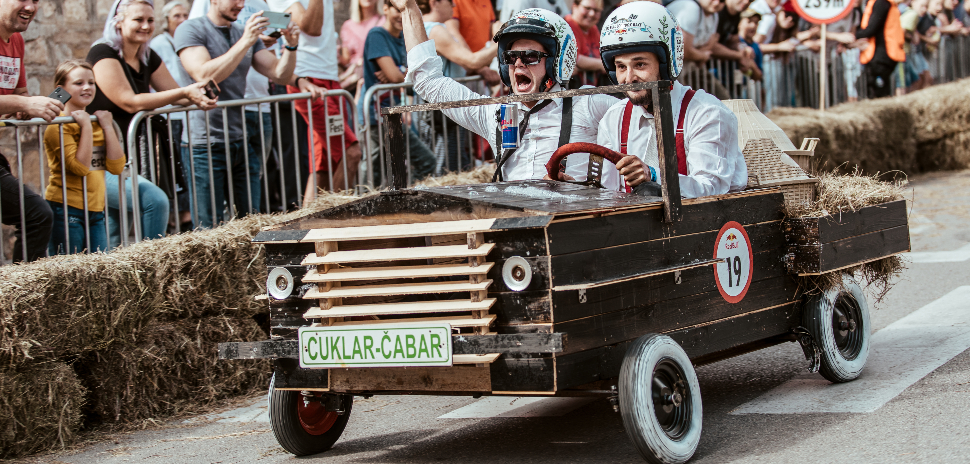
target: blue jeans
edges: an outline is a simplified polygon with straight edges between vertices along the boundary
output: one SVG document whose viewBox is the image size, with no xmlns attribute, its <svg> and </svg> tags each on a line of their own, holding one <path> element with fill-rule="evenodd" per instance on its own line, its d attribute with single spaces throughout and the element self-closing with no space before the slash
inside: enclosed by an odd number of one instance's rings
<svg viewBox="0 0 970 464">
<path fill-rule="evenodd" d="M 103 212 L 88 212 L 87 233 L 85 227 L 84 210 L 68 206 L 67 234 L 65 236 L 64 208 L 62 203 L 48 201 L 53 213 L 53 220 L 49 248 L 49 255 L 62 254 L 74 254 L 87 249 L 87 239 L 90 239 L 91 250 L 98 251 L 107 251 L 107 238 Z"/>
<path fill-rule="evenodd" d="M 270 154 L 274 145 L 273 121 L 270 112 L 259 112 L 246 110 L 245 113 L 246 127 L 250 156 L 259 156 L 262 164 Z M 260 188 L 260 194 L 254 195 L 254 209 L 256 212 L 260 211 L 261 192 Z M 260 134 L 260 114 L 262 121 L 262 140 Z M 258 185 L 260 179 L 256 179 Z"/>
<path fill-rule="evenodd" d="M 142 239 L 151 239 L 166 235 L 169 210 L 169 199 L 163 190 L 144 177 L 138 175 L 139 202 Z M 105 172 L 105 184 L 107 196 L 107 205 L 109 234 L 111 249 L 121 245 L 121 230 L 119 184 L 119 177 L 109 172 Z M 130 176 L 125 182 L 125 194 L 128 222 L 130 228 L 133 220 L 133 203 L 132 182 Z"/>
<path fill-rule="evenodd" d="M 247 169 L 245 152 L 246 144 L 242 141 L 228 143 L 230 163 L 227 163 L 226 144 L 222 142 L 215 142 L 210 145 L 193 145 L 191 158 L 193 175 L 189 190 L 194 192 L 193 206 L 197 206 L 194 215 L 194 221 L 197 227 L 210 228 L 224 220 L 224 213 L 226 202 L 230 208 L 235 210 L 235 217 L 241 217 L 249 213 L 251 204 L 254 213 L 259 211 L 258 199 L 261 195 L 260 180 L 262 165 L 262 157 L 253 152 L 249 152 Z M 212 166 L 212 176 L 210 180 L 209 150 L 211 146 Z M 228 177 L 231 173 L 232 180 L 232 191 L 230 196 Z M 216 207 L 213 211 L 213 198 Z M 227 170 L 231 163 L 231 172 Z M 247 184 L 250 189 L 247 196 Z"/>
</svg>

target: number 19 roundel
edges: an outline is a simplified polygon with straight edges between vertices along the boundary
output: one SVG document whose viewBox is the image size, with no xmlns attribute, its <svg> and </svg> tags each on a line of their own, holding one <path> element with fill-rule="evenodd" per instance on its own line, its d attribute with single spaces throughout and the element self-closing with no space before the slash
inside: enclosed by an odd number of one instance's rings
<svg viewBox="0 0 970 464">
<path fill-rule="evenodd" d="M 750 286 L 752 275 L 753 253 L 750 240 L 743 227 L 738 222 L 730 221 L 722 226 L 717 237 L 714 253 L 714 258 L 723 260 L 716 264 L 714 269 L 717 286 L 724 299 L 730 303 L 738 303 L 743 299 Z"/>
</svg>

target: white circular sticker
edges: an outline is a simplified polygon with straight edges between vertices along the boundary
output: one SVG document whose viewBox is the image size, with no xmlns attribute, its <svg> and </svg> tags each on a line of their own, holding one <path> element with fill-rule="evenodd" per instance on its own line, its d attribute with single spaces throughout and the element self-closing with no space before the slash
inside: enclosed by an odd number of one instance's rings
<svg viewBox="0 0 970 464">
<path fill-rule="evenodd" d="M 753 253 L 750 244 L 750 240 L 743 227 L 738 222 L 730 221 L 721 228 L 717 237 L 714 254 L 714 258 L 723 260 L 716 264 L 714 269 L 717 286 L 724 299 L 731 303 L 738 303 L 743 299 L 750 285 L 752 276 Z"/>
</svg>

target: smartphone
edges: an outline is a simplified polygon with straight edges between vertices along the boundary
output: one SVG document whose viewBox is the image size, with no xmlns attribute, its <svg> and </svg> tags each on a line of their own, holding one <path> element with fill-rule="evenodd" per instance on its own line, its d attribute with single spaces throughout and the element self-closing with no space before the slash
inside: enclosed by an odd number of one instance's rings
<svg viewBox="0 0 970 464">
<path fill-rule="evenodd" d="M 59 101 L 63 104 L 65 104 L 73 97 L 61 87 L 57 87 L 48 97 Z"/>
<path fill-rule="evenodd" d="M 282 29 L 286 29 L 289 25 L 291 21 L 291 14 L 288 13 L 265 11 L 261 15 L 269 20 L 268 28 Z"/>
<path fill-rule="evenodd" d="M 207 97 L 214 100 L 219 96 L 220 90 L 214 81 L 210 80 L 204 87 L 205 92 Z"/>
</svg>

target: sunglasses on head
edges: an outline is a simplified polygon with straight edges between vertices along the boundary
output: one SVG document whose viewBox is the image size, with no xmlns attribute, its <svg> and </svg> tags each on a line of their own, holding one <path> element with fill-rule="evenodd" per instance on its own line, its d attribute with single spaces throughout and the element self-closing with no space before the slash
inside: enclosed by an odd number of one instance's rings
<svg viewBox="0 0 970 464">
<path fill-rule="evenodd" d="M 544 57 L 549 57 L 550 55 L 546 53 L 534 50 L 525 50 L 521 51 L 505 51 L 503 55 L 504 64 L 513 65 L 520 59 L 524 65 L 532 65 L 537 63 Z"/>
</svg>

